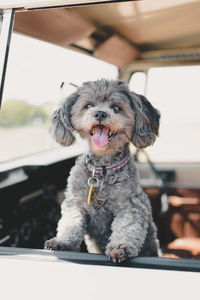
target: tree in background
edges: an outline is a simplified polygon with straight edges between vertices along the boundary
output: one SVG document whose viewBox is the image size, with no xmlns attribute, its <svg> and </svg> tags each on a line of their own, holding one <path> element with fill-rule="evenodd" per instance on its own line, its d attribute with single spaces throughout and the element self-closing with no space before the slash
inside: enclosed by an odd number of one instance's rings
<svg viewBox="0 0 200 300">
<path fill-rule="evenodd" d="M 49 116 L 47 110 L 48 112 L 48 104 L 46 104 L 42 106 L 35 106 L 27 103 L 27 102 L 19 100 L 9 100 L 4 103 L 0 112 L 0 126 L 3 127 L 14 127 L 21 126 L 29 124 L 32 124 L 36 122 L 40 123 L 44 123 L 48 120 Z"/>
</svg>

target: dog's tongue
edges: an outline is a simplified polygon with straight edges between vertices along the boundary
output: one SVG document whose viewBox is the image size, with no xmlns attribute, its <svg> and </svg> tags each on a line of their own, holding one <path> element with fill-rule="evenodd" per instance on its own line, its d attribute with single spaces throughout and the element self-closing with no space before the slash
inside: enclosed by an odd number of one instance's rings
<svg viewBox="0 0 200 300">
<path fill-rule="evenodd" d="M 103 126 L 97 126 L 95 127 L 94 128 L 94 134 L 91 139 L 93 144 L 97 147 L 102 147 L 104 146 L 109 142 L 108 137 L 108 131 L 109 129 Z"/>
</svg>

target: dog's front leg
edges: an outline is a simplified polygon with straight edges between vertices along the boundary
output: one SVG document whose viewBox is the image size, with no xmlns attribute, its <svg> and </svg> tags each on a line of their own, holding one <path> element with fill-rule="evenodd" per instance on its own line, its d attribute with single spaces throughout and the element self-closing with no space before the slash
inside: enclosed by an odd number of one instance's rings
<svg viewBox="0 0 200 300">
<path fill-rule="evenodd" d="M 144 243 L 147 234 L 148 222 L 148 214 L 144 215 L 140 208 L 139 209 L 135 208 L 128 208 L 127 210 L 119 211 L 116 215 L 113 221 L 112 226 L 112 233 L 110 237 L 109 242 L 107 245 L 105 254 L 114 262 L 121 262 L 129 258 L 134 257 L 138 255 Z"/>
<path fill-rule="evenodd" d="M 45 244 L 44 248 L 50 250 L 59 250 L 78 251 L 80 250 L 80 246 L 86 232 L 86 223 L 85 218 L 83 213 L 77 206 L 69 205 L 69 206 L 64 202 L 62 206 L 62 216 L 58 224 L 57 233 L 56 237 L 53 238 L 45 242 Z"/>
</svg>

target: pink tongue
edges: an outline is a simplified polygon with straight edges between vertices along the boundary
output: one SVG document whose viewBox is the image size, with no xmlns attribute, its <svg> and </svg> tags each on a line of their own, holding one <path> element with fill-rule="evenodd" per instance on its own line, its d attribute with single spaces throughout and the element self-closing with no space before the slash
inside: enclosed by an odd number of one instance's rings
<svg viewBox="0 0 200 300">
<path fill-rule="evenodd" d="M 109 141 L 108 140 L 108 128 L 104 127 L 102 127 L 96 126 L 95 128 L 95 132 L 91 139 L 93 144 L 97 147 L 102 147 L 106 145 Z"/>
</svg>

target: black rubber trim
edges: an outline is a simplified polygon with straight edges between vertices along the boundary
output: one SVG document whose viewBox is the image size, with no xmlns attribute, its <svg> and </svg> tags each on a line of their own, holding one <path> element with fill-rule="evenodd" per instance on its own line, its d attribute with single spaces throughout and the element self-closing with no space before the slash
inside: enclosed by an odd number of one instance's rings
<svg viewBox="0 0 200 300">
<path fill-rule="evenodd" d="M 9 28 L 7 41 L 6 48 L 5 59 L 4 57 L 3 67 L 2 78 L 0 78 L 1 85 L 0 88 L 0 109 L 1 107 L 2 100 L 3 94 L 4 86 L 6 74 L 7 65 L 9 52 L 10 45 L 13 28 L 14 22 L 14 10 L 12 10 L 10 23 Z"/>
<path fill-rule="evenodd" d="M 171 258 L 151 257 L 138 257 L 131 259 L 127 262 L 116 264 L 112 263 L 105 255 L 93 254 L 65 251 L 51 251 L 35 249 L 16 248 L 6 247 L 0 247 L 0 257 L 6 257 L 18 259 L 43 261 L 54 262 L 60 262 L 67 261 L 79 264 L 89 265 L 104 266 L 110 266 L 123 267 L 134 268 L 157 269 L 162 270 L 185 271 L 196 272 L 200 272 L 200 260 L 192 259 L 175 259 Z"/>
<path fill-rule="evenodd" d="M 88 49 L 75 44 L 70 44 L 71 47 L 82 51 L 87 53 L 91 55 L 95 54 L 94 53 L 94 52 L 95 51 L 91 50 Z"/>
<path fill-rule="evenodd" d="M 121 0 L 112 0 L 108 1 L 92 2 L 87 3 L 83 3 L 67 4 L 51 6 L 37 7 L 31 8 L 27 8 L 26 7 L 27 11 L 35 10 L 50 9 L 65 8 L 70 7 L 74 7 L 87 6 L 94 5 L 109 4 L 121 2 L 131 2 L 134 0 L 125 0 L 127 1 Z"/>
</svg>

